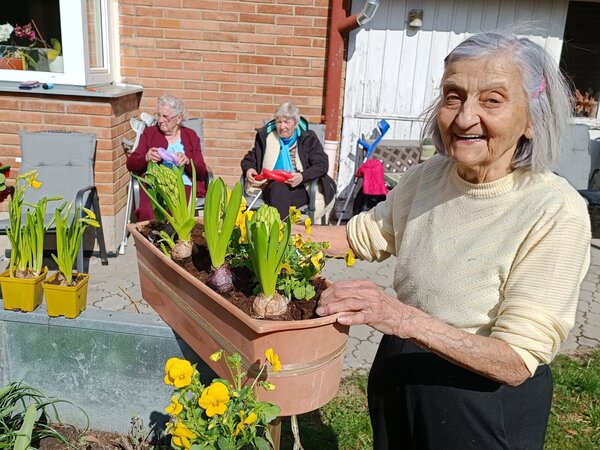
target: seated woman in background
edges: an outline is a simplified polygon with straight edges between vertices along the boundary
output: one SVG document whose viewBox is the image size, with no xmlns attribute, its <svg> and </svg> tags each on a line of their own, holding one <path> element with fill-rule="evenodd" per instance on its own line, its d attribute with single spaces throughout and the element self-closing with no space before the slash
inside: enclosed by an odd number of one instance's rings
<svg viewBox="0 0 600 450">
<path fill-rule="evenodd" d="M 201 198 L 205 197 L 206 189 L 204 182 L 206 175 L 206 168 L 201 149 L 200 139 L 195 131 L 185 126 L 185 121 L 188 117 L 184 103 L 177 97 L 170 95 L 165 95 L 158 99 L 156 118 L 156 124 L 145 129 L 135 150 L 127 159 L 127 169 L 141 176 L 145 173 L 149 161 L 172 166 L 172 162 L 163 160 L 159 153 L 159 148 L 163 148 L 168 152 L 174 154 L 178 166 L 184 165 L 183 179 L 187 194 L 189 195 L 191 188 L 192 167 L 189 161 L 193 161 L 195 167 L 197 183 L 196 190 L 196 195 Z M 151 203 L 144 191 L 140 189 L 140 203 L 135 211 L 138 221 L 153 220 L 154 216 Z"/>
<path fill-rule="evenodd" d="M 335 183 L 327 174 L 329 166 L 328 158 L 316 134 L 308 128 L 308 122 L 300 116 L 298 109 L 293 103 L 286 102 L 278 106 L 273 120 L 257 130 L 254 147 L 248 152 L 241 162 L 241 167 L 247 183 L 252 189 L 261 188 L 264 201 L 277 209 L 282 218 L 287 217 L 290 206 L 300 207 L 308 204 L 309 197 L 305 184 L 320 178 L 319 191 L 324 198 L 324 205 L 330 204 L 335 194 Z M 265 180 L 259 181 L 255 178 L 264 168 L 270 170 L 282 170 L 292 173 L 292 177 L 283 182 Z"/>
</svg>

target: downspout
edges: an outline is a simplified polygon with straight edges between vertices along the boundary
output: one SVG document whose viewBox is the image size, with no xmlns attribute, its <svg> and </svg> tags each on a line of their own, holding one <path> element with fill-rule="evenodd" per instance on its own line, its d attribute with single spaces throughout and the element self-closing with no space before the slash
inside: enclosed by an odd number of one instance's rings
<svg viewBox="0 0 600 450">
<path fill-rule="evenodd" d="M 339 152 L 338 130 L 339 124 L 339 110 L 341 94 L 343 60 L 345 53 L 345 42 L 349 32 L 369 22 L 375 14 L 379 6 L 379 0 L 366 0 L 362 10 L 351 16 L 346 15 L 349 1 L 341 0 L 332 0 L 332 6 L 329 36 L 329 45 L 327 59 L 326 92 L 325 97 L 325 151 L 329 158 L 329 174 L 335 180 L 336 164 Z"/>
</svg>

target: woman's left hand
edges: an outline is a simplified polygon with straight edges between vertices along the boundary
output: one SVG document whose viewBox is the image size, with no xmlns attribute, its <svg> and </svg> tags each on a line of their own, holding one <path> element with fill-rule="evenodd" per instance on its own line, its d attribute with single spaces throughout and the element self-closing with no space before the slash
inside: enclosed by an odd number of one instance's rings
<svg viewBox="0 0 600 450">
<path fill-rule="evenodd" d="M 189 158 L 183 153 L 179 152 L 175 154 L 175 155 L 177 159 L 177 165 L 181 166 L 182 165 L 186 165 L 190 162 Z"/>
<path fill-rule="evenodd" d="M 366 324 L 387 335 L 393 335 L 405 339 L 411 339 L 418 344 L 452 362 L 496 381 L 514 386 L 518 385 L 531 376 L 523 360 L 507 342 L 495 338 L 476 335 L 454 327 L 418 309 L 386 295 L 382 289 L 369 280 L 338 281 L 321 294 L 317 314 L 321 316 L 342 313 L 337 319 L 340 324 L 348 326 L 362 324 Z"/>
<path fill-rule="evenodd" d="M 337 282 L 322 293 L 320 297 L 319 306 L 316 311 L 318 315 L 323 316 L 338 313 L 345 313 L 338 318 L 338 322 L 344 325 L 351 325 L 366 324 L 385 334 L 392 334 L 404 338 L 401 328 L 404 304 L 396 299 L 386 295 L 382 289 L 370 280 L 350 280 Z"/>
<path fill-rule="evenodd" d="M 292 187 L 295 187 L 299 185 L 303 181 L 303 177 L 301 173 L 297 172 L 296 172 L 291 175 L 293 176 L 284 182 L 286 183 Z"/>
</svg>

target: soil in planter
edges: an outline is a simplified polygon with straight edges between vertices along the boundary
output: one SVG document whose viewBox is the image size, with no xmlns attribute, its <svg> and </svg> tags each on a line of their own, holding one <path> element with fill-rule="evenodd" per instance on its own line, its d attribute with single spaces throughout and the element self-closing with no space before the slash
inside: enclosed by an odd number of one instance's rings
<svg viewBox="0 0 600 450">
<path fill-rule="evenodd" d="M 255 297 L 254 293 L 253 273 L 244 267 L 231 268 L 234 275 L 234 290 L 222 296 L 227 300 L 250 316 L 255 317 L 252 311 L 252 305 Z M 197 224 L 192 232 L 193 254 L 191 259 L 181 264 L 184 269 L 205 284 L 210 271 L 211 263 L 209 254 L 204 235 L 204 229 L 202 224 Z M 286 313 L 273 320 L 305 320 L 318 317 L 315 312 L 320 294 L 328 287 L 324 278 L 316 277 L 313 282 L 316 294 L 311 300 L 294 300 L 289 303 Z M 158 247 L 159 233 L 162 229 L 170 234 L 174 233 L 171 227 L 160 222 L 153 221 L 140 228 L 141 233 Z"/>
<path fill-rule="evenodd" d="M 61 285 L 66 286 L 66 284 L 63 284 L 64 278 L 61 274 L 50 281 L 46 280 L 45 282 L 46 284 L 55 285 Z M 67 286 L 69 286 L 74 287 L 78 285 L 80 281 L 84 281 L 85 277 L 84 275 L 79 274 L 74 277 L 73 278 L 72 283 Z"/>
</svg>

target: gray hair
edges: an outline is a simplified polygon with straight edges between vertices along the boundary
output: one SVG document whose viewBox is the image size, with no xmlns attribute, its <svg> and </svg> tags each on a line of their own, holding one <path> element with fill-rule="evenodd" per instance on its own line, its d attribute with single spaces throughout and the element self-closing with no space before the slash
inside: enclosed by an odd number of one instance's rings
<svg viewBox="0 0 600 450">
<path fill-rule="evenodd" d="M 277 119 L 282 118 L 293 119 L 296 123 L 300 123 L 300 114 L 298 109 L 295 105 L 290 102 L 284 102 L 278 106 L 275 112 L 274 118 Z"/>
<path fill-rule="evenodd" d="M 175 115 L 182 115 L 183 120 L 188 120 L 188 112 L 182 100 L 176 96 L 170 95 L 165 95 L 158 98 L 158 106 L 161 107 L 167 106 L 171 108 L 171 109 Z"/>
<path fill-rule="evenodd" d="M 504 53 L 510 54 L 516 67 L 521 72 L 523 89 L 527 93 L 528 111 L 533 136 L 528 140 L 524 135 L 519 142 L 512 163 L 512 167 L 530 167 L 535 173 L 550 167 L 563 149 L 568 121 L 572 114 L 569 85 L 546 50 L 539 45 L 526 38 L 519 38 L 513 35 L 506 36 L 491 32 L 477 34 L 467 39 L 456 47 L 444 60 L 444 67 L 447 68 L 449 64 L 466 59 L 474 59 Z M 446 154 L 437 121 L 437 117 L 442 101 L 442 92 L 426 112 L 427 122 L 423 132 L 431 137 L 439 154 Z"/>
</svg>

